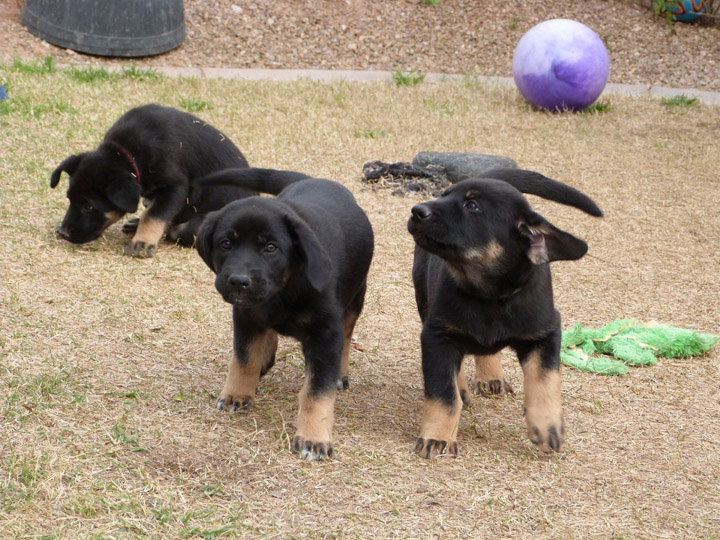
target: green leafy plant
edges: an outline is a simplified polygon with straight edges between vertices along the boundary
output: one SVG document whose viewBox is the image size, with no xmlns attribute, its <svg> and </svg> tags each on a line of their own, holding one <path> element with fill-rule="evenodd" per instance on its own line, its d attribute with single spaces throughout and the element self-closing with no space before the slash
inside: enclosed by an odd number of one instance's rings
<svg viewBox="0 0 720 540">
<path fill-rule="evenodd" d="M 652 8 L 655 14 L 664 16 L 665 20 L 671 28 L 677 17 L 671 12 L 673 8 L 679 5 L 679 0 L 652 0 Z"/>
<path fill-rule="evenodd" d="M 398 70 L 392 73 L 392 79 L 396 86 L 413 86 L 419 84 L 423 82 L 426 75 L 416 70 L 411 71 L 406 73 Z"/>
<path fill-rule="evenodd" d="M 427 4 L 437 7 L 439 4 L 439 0 L 423 0 L 424 3 Z"/>
</svg>

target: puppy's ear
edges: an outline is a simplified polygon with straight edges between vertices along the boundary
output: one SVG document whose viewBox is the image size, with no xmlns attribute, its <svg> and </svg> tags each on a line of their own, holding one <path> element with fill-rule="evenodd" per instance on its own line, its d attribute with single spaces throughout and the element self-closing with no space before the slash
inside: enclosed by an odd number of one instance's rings
<svg viewBox="0 0 720 540">
<path fill-rule="evenodd" d="M 560 260 L 576 260 L 582 258 L 588 250 L 587 244 L 582 240 L 557 228 L 537 213 L 532 212 L 519 220 L 516 226 L 521 235 L 528 238 L 530 245 L 528 251 L 528 257 L 535 265 Z"/>
<path fill-rule="evenodd" d="M 50 188 L 55 188 L 59 183 L 62 172 L 67 172 L 70 176 L 74 174 L 85 155 L 85 153 L 74 155 L 66 157 L 51 174 L 50 183 Z"/>
<path fill-rule="evenodd" d="M 115 180 L 106 188 L 106 195 L 109 201 L 113 203 L 119 209 L 127 213 L 133 213 L 137 210 L 141 194 L 141 186 L 137 181 L 131 180 Z"/>
<path fill-rule="evenodd" d="M 333 269 L 332 261 L 326 251 L 320 243 L 317 237 L 310 227 L 302 220 L 290 215 L 286 215 L 285 219 L 288 229 L 293 237 L 299 250 L 305 266 L 305 275 L 311 285 L 315 290 L 320 291 L 324 289 L 330 280 Z"/>
<path fill-rule="evenodd" d="M 212 242 L 215 230 L 218 220 L 218 212 L 212 212 L 207 215 L 202 224 L 198 232 L 195 244 L 195 246 L 200 256 L 207 265 L 213 272 L 217 273 L 212 262 L 212 255 L 213 247 Z"/>
</svg>

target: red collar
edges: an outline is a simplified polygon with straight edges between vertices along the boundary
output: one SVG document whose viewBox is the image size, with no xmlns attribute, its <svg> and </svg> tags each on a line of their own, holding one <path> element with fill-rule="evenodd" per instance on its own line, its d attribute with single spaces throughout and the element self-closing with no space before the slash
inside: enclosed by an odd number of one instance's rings
<svg viewBox="0 0 720 540">
<path fill-rule="evenodd" d="M 112 140 L 111 143 L 129 162 L 133 169 L 135 178 L 139 184 L 140 182 L 140 173 L 137 164 L 132 156 L 128 150 L 118 143 Z"/>
</svg>

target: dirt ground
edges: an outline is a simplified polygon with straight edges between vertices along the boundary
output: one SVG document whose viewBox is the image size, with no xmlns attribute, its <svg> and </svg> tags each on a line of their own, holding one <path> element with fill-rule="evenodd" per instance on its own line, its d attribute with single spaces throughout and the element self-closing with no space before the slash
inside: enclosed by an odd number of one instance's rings
<svg viewBox="0 0 720 540">
<path fill-rule="evenodd" d="M 410 273 L 414 245 L 405 225 L 418 196 L 392 197 L 389 189 L 373 190 L 360 181 L 363 163 L 409 161 L 420 151 L 463 151 L 502 155 L 588 193 L 606 213 L 602 219 L 530 196 L 532 206 L 555 225 L 587 241 L 591 249 L 581 261 L 552 263 L 555 302 L 567 329 L 577 322 L 592 328 L 626 316 L 720 335 L 719 106 L 671 104 L 645 97 L 612 95 L 605 110 L 578 114 L 552 114 L 531 109 L 514 89 L 469 80 L 400 88 L 388 83 L 232 81 L 161 77 L 78 80 L 69 69 L 43 74 L 0 65 L 0 80 L 11 96 L 0 108 L 0 434 L 0 537 L 23 540 L 130 539 L 473 539 L 592 540 L 720 539 L 720 346 L 700 357 L 669 360 L 613 378 L 562 368 L 566 447 L 560 455 L 542 456 L 528 440 L 523 417 L 523 375 L 512 352 L 502 354 L 506 376 L 518 393 L 494 400 L 475 395 L 459 421 L 459 458 L 423 460 L 411 453 L 419 429 L 423 392 L 417 312 Z M 130 107 L 152 101 L 178 107 L 197 106 L 199 115 L 233 140 L 253 165 L 297 170 L 338 181 L 351 190 L 373 225 L 376 241 L 366 303 L 356 329 L 349 390 L 338 394 L 333 461 L 306 464 L 290 452 L 303 376 L 303 355 L 295 340 L 281 339 L 277 364 L 260 384 L 256 408 L 227 415 L 213 408 L 232 354 L 231 311 L 213 288 L 214 276 L 194 251 L 163 243 L 154 259 L 136 259 L 122 255 L 128 239 L 115 224 L 96 242 L 74 247 L 52 234 L 67 208 L 67 176 L 55 191 L 48 186 L 49 174 L 68 154 L 93 149 L 111 124 Z M 377 32 L 377 18 L 349 18 L 352 8 L 365 15 L 401 7 L 435 21 L 443 8 L 476 5 L 440 1 L 439 8 L 408 2 L 326 3 L 347 17 L 354 32 Z M 628 14 L 623 23 L 646 24 L 672 41 L 690 33 L 715 36 L 715 30 L 693 25 L 672 35 L 662 23 L 627 3 L 600 2 L 596 5 Z M 92 60 L 47 46 L 12 27 L 24 54 L 57 54 L 59 62 Z M 189 31 L 200 33 L 198 11 L 232 4 L 187 0 Z M 190 35 L 180 50 L 146 62 L 180 62 L 184 50 L 209 48 Z M 697 86 L 700 75 L 668 71 L 668 86 Z M 554 2 L 506 4 L 525 14 L 548 13 Z M 288 3 L 239 5 L 245 13 L 275 13 Z M 499 21 L 506 32 L 513 15 Z M 225 27 L 225 13 L 213 28 Z"/>
<path fill-rule="evenodd" d="M 648 0 L 573 1 L 515 0 L 503 2 L 480 2 L 476 0 L 440 0 L 437 7 L 418 0 L 184 0 L 187 38 L 178 49 L 152 58 L 134 59 L 134 63 L 144 66 L 200 66 L 207 67 L 414 70 L 457 74 L 511 76 L 512 55 L 517 42 L 527 30 L 539 22 L 554 18 L 574 19 L 591 27 L 606 43 L 611 59 L 610 82 L 630 84 L 657 84 L 670 87 L 720 91 L 720 25 L 717 18 L 705 19 L 711 23 L 676 24 L 671 28 L 650 10 Z M 62 63 L 105 63 L 109 61 L 58 48 L 34 37 L 20 24 L 20 6 L 24 0 L 0 0 L 0 59 L 51 55 Z"/>
</svg>

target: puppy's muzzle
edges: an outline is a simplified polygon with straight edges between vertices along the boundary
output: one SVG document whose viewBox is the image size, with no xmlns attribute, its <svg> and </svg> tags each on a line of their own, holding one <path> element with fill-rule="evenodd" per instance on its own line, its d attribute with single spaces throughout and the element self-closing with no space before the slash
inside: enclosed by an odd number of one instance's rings
<svg viewBox="0 0 720 540">
<path fill-rule="evenodd" d="M 419 204 L 414 206 L 411 210 L 411 217 L 414 221 L 418 222 L 426 220 L 432 216 L 432 211 L 427 205 L 423 204 Z"/>
<path fill-rule="evenodd" d="M 67 241 L 70 241 L 70 231 L 62 226 L 58 226 L 60 227 L 55 228 L 55 233 L 57 237 Z"/>
<path fill-rule="evenodd" d="M 230 286 L 236 289 L 242 290 L 246 290 L 250 288 L 253 282 L 250 276 L 246 274 L 234 273 L 228 277 L 227 281 Z"/>
</svg>

